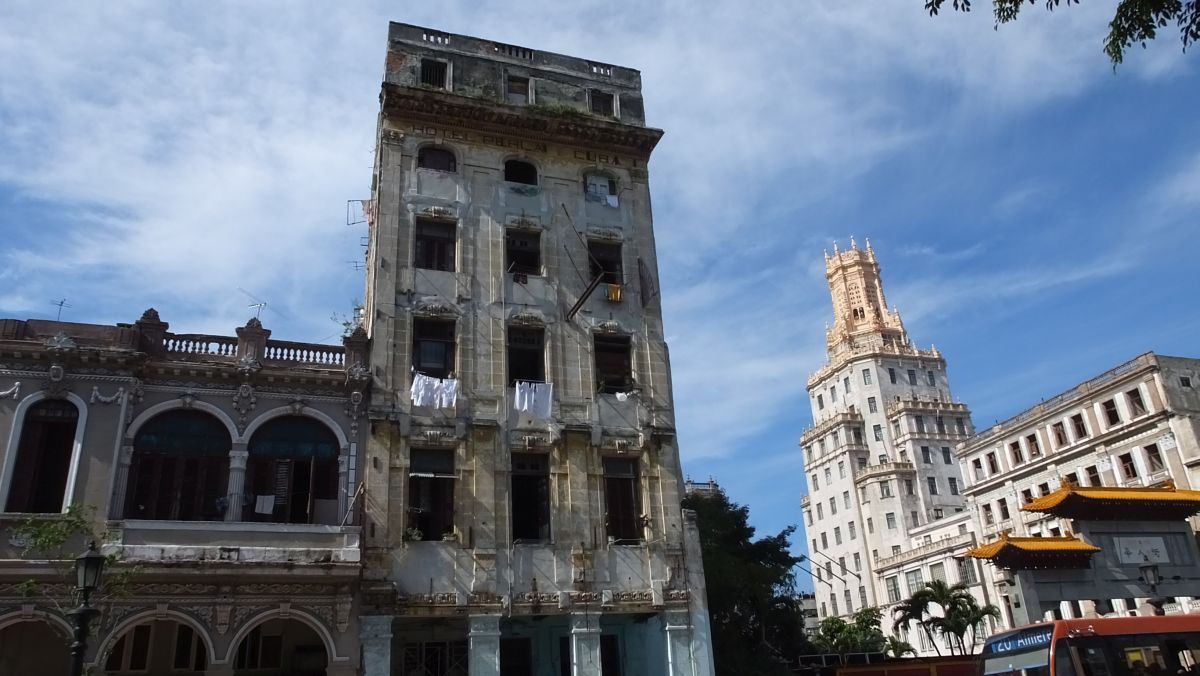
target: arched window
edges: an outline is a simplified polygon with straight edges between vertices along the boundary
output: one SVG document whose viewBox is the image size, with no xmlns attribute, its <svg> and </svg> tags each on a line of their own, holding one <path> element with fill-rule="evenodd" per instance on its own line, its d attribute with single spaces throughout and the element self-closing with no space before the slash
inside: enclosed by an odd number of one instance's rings
<svg viewBox="0 0 1200 676">
<path fill-rule="evenodd" d="M 70 471 L 79 412 L 71 402 L 59 400 L 42 400 L 30 407 L 25 415 L 10 483 L 11 487 L 5 508 L 6 512 L 41 513 L 57 513 L 62 511 L 67 480 Z"/>
<path fill-rule="evenodd" d="M 504 171 L 504 180 L 510 182 L 532 185 L 538 185 L 537 169 L 531 164 L 527 162 L 519 160 L 509 160 L 505 162 Z"/>
<path fill-rule="evenodd" d="M 226 427 L 215 417 L 207 413 L 191 410 L 174 410 L 156 416 L 140 428 L 135 438 L 124 516 L 129 519 L 190 520 L 223 520 L 227 501 L 229 454 L 231 447 L 231 437 Z"/>
<path fill-rule="evenodd" d="M 595 173 L 590 173 L 585 176 L 584 186 L 585 190 L 585 197 L 587 201 L 600 203 L 612 207 L 619 207 L 617 184 L 617 180 L 603 174 Z"/>
<path fill-rule="evenodd" d="M 456 157 L 452 152 L 446 149 L 433 146 L 421 147 L 418 153 L 418 167 L 448 172 L 456 172 Z"/>
<path fill-rule="evenodd" d="M 250 440 L 246 482 L 247 506 L 243 512 L 245 520 L 285 523 L 339 524 L 338 483 L 338 459 L 339 444 L 335 435 L 321 422 L 305 416 L 283 416 L 265 423 Z"/>
</svg>

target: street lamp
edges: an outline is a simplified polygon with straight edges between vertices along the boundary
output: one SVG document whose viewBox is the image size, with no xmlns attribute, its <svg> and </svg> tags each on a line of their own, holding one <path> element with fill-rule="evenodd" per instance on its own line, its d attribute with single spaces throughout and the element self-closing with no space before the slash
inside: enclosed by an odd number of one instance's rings
<svg viewBox="0 0 1200 676">
<path fill-rule="evenodd" d="M 1166 599 L 1158 595 L 1157 586 L 1161 583 L 1162 579 L 1157 564 L 1147 562 L 1138 567 L 1141 574 L 1141 580 L 1150 588 L 1151 596 L 1147 601 L 1154 609 L 1154 615 L 1165 615 L 1164 606 Z"/>
<path fill-rule="evenodd" d="M 72 676 L 82 676 L 84 658 L 87 648 L 87 640 L 90 621 L 99 614 L 99 610 L 89 606 L 90 594 L 100 586 L 105 562 L 105 557 L 96 550 L 95 540 L 88 542 L 87 550 L 76 559 L 75 567 L 76 577 L 76 586 L 80 599 L 80 605 L 69 613 L 74 620 L 74 640 L 71 646 L 72 664 Z"/>
</svg>

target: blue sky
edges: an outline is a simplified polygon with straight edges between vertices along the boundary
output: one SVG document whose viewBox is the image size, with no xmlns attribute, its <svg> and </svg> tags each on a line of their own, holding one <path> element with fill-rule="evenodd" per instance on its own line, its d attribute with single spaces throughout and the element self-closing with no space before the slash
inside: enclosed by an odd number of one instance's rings
<svg viewBox="0 0 1200 676">
<path fill-rule="evenodd" d="M 1200 357 L 1196 272 L 1200 254 L 1200 54 L 1182 54 L 1174 29 L 1114 71 L 1100 49 L 1113 3 L 1089 3 L 1049 13 L 1030 6 L 1018 22 L 995 30 L 985 2 L 972 13 L 928 18 L 919 0 L 728 3 L 524 2 L 426 3 L 112 3 L 65 12 L 43 3 L 15 1 L 0 8 L 0 317 L 54 317 L 53 298 L 68 298 L 64 319 L 105 323 L 134 320 L 151 305 L 178 331 L 228 333 L 252 314 L 241 288 L 272 303 L 262 319 L 281 339 L 331 341 L 339 329 L 329 318 L 362 297 L 359 242 L 364 226 L 345 226 L 345 201 L 368 197 L 375 122 L 388 19 L 639 68 L 643 74 L 648 121 L 667 132 L 650 166 L 685 472 L 697 480 L 715 476 L 765 531 L 799 522 L 803 476 L 796 441 L 810 419 L 803 382 L 824 361 L 823 330 L 831 315 L 821 253 L 835 240 L 870 237 L 884 268 L 885 289 L 919 345 L 936 344 L 948 358 L 952 385 L 981 428 L 1146 350 Z"/>
</svg>

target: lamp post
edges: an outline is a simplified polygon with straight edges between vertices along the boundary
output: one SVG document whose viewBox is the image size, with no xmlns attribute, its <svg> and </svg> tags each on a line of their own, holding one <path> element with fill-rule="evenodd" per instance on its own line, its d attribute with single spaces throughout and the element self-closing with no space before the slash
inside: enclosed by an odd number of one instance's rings
<svg viewBox="0 0 1200 676">
<path fill-rule="evenodd" d="M 87 550 L 76 559 L 75 567 L 76 577 L 76 586 L 80 599 L 80 605 L 69 613 L 74 620 L 74 640 L 71 646 L 72 664 L 72 676 L 82 676 L 84 659 L 87 648 L 87 640 L 90 621 L 99 614 L 99 610 L 90 606 L 89 602 L 91 593 L 100 586 L 105 560 L 104 556 L 97 552 L 95 540 L 88 542 Z"/>
<path fill-rule="evenodd" d="M 1138 567 L 1141 574 L 1141 579 L 1150 589 L 1151 596 L 1147 601 L 1154 609 L 1154 614 L 1160 616 L 1165 614 L 1163 607 L 1166 601 L 1166 599 L 1158 595 L 1157 587 L 1162 581 L 1158 565 L 1147 562 Z"/>
</svg>

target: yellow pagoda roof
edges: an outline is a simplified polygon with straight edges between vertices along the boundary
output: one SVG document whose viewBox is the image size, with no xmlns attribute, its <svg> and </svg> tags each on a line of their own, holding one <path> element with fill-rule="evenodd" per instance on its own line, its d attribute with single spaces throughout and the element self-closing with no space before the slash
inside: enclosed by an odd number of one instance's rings
<svg viewBox="0 0 1200 676">
<path fill-rule="evenodd" d="M 1013 537 L 1003 532 L 999 540 L 983 544 L 966 552 L 967 556 L 983 559 L 992 559 L 1008 550 L 1013 553 L 1043 553 L 1048 554 L 1061 553 L 1074 554 L 1079 553 L 1090 554 L 1100 551 L 1100 548 L 1085 542 L 1072 535 L 1059 537 Z"/>
<path fill-rule="evenodd" d="M 1169 481 L 1160 487 L 1081 487 L 1064 480 L 1059 489 L 1047 495 L 1034 499 L 1021 507 L 1022 511 L 1045 513 L 1064 518 L 1098 519 L 1103 520 L 1168 520 L 1183 519 L 1200 512 L 1200 491 L 1176 489 L 1173 482 Z"/>
</svg>

